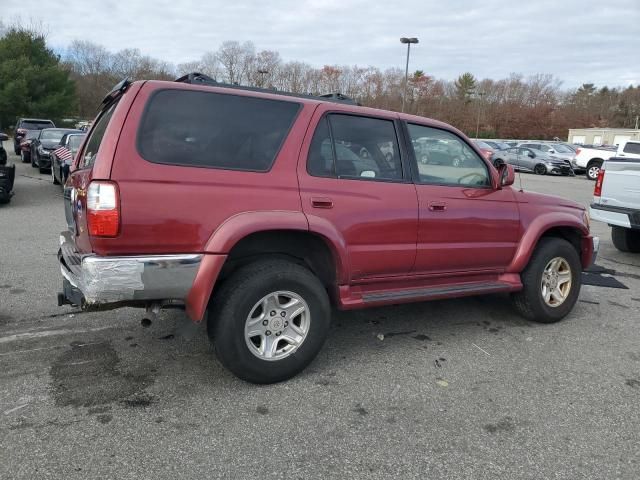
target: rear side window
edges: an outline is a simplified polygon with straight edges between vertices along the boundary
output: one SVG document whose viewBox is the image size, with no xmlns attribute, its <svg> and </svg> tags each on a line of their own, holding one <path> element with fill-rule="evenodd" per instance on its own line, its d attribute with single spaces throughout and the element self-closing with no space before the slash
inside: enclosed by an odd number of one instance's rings
<svg viewBox="0 0 640 480">
<path fill-rule="evenodd" d="M 307 161 L 307 171 L 312 176 L 367 180 L 372 181 L 399 181 L 403 179 L 403 174 L 397 138 L 393 121 L 382 119 L 341 114 L 330 114 L 320 122 L 312 140 Z"/>
<path fill-rule="evenodd" d="M 640 143 L 631 142 L 627 142 L 623 150 L 623 152 L 627 153 L 636 154 L 640 154 Z"/>
<path fill-rule="evenodd" d="M 99 118 L 91 132 L 84 150 L 81 167 L 92 167 L 95 161 L 99 148 L 104 136 L 107 126 L 110 121 L 117 104 L 115 101 Z"/>
<path fill-rule="evenodd" d="M 143 158 L 154 163 L 262 172 L 270 169 L 294 121 L 300 107 L 299 103 L 217 93 L 177 90 L 161 90 L 152 96 L 143 115 L 137 137 L 138 149 Z"/>
</svg>

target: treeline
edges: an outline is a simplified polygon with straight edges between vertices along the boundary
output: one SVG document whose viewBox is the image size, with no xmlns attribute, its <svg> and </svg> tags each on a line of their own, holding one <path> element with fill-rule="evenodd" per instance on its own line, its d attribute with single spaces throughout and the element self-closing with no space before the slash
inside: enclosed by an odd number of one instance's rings
<svg viewBox="0 0 640 480">
<path fill-rule="evenodd" d="M 144 55 L 137 49 L 126 49 L 114 53 L 95 43 L 77 40 L 71 43 L 59 59 L 59 68 L 67 74 L 75 89 L 71 112 L 82 118 L 92 118 L 101 100 L 113 85 L 126 76 L 131 79 L 171 79 L 189 72 L 200 72 L 227 83 L 262 87 L 301 93 L 319 93 L 340 92 L 367 106 L 400 111 L 404 87 L 404 71 L 398 67 L 384 70 L 375 67 L 328 65 L 319 68 L 300 61 L 284 61 L 277 51 L 257 50 L 252 42 L 223 42 L 218 49 L 207 52 L 198 60 L 177 65 Z M 438 119 L 454 125 L 473 136 L 503 138 L 566 138 L 568 128 L 591 127 L 616 127 L 633 128 L 640 113 L 640 87 L 600 87 L 587 83 L 576 89 L 564 89 L 559 79 L 549 75 L 524 76 L 515 74 L 501 80 L 479 79 L 470 73 L 464 73 L 454 80 L 438 79 L 422 70 L 416 70 L 410 76 L 407 86 L 406 112 Z"/>
</svg>

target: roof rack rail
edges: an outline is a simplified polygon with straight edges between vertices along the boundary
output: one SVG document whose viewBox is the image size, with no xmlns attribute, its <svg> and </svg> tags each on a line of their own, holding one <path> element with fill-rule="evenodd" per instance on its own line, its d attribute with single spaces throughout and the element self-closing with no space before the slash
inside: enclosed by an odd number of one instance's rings
<svg viewBox="0 0 640 480">
<path fill-rule="evenodd" d="M 178 82 L 192 84 L 198 84 L 215 85 L 220 84 L 216 80 L 204 74 L 198 72 L 194 72 L 185 75 L 176 79 L 175 82 Z"/>
<path fill-rule="evenodd" d="M 272 88 L 265 88 L 244 86 L 219 82 L 208 76 L 197 72 L 193 72 L 182 76 L 176 79 L 175 82 L 192 84 L 216 86 L 241 90 L 260 92 L 299 98 L 303 98 L 315 100 L 349 104 L 354 105 L 361 105 L 353 99 L 337 92 L 320 95 L 303 94 L 299 94 L 291 92 L 282 91 Z"/>
</svg>

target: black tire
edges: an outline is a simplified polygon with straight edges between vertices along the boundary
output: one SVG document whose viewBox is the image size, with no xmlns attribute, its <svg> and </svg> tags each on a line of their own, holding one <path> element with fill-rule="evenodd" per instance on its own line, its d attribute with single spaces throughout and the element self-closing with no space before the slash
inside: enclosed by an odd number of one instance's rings
<svg viewBox="0 0 640 480">
<path fill-rule="evenodd" d="M 214 345 L 216 354 L 223 365 L 238 377 L 249 382 L 263 384 L 279 382 L 293 377 L 309 365 L 319 352 L 326 338 L 330 326 L 331 309 L 328 295 L 320 280 L 308 269 L 291 261 L 276 258 L 261 260 L 243 267 L 232 274 L 214 294 L 209 306 L 207 325 L 208 336 Z M 246 343 L 244 330 L 246 320 L 255 304 L 262 298 L 270 293 L 284 290 L 300 295 L 308 305 L 311 319 L 306 337 L 295 352 L 281 360 L 269 361 L 260 358 L 252 353 Z"/>
<path fill-rule="evenodd" d="M 501 164 L 505 163 L 505 161 L 504 160 L 500 158 L 497 158 L 493 160 L 494 167 L 498 168 Z"/>
<path fill-rule="evenodd" d="M 38 167 L 37 162 L 37 152 L 35 156 L 33 153 L 30 155 L 30 159 L 32 168 L 36 168 Z"/>
<path fill-rule="evenodd" d="M 27 159 L 25 153 L 22 151 L 20 151 L 20 155 L 22 163 L 27 163 L 31 160 L 29 159 Z"/>
<path fill-rule="evenodd" d="M 600 159 L 595 159 L 590 161 L 587 165 L 585 173 L 586 177 L 592 181 L 596 181 L 601 167 L 604 162 Z"/>
<path fill-rule="evenodd" d="M 640 230 L 635 230 L 628 228 L 616 226 L 612 226 L 611 237 L 612 235 L 612 241 L 615 247 L 621 252 L 640 253 Z"/>
<path fill-rule="evenodd" d="M 534 173 L 538 174 L 539 175 L 546 175 L 547 173 L 547 169 L 545 165 L 541 164 L 537 164 L 534 168 Z"/>
<path fill-rule="evenodd" d="M 51 169 L 51 173 L 52 181 L 53 185 L 60 185 L 60 181 L 56 178 L 54 166 L 53 161 L 52 163 Z"/>
<path fill-rule="evenodd" d="M 521 274 L 523 289 L 511 295 L 512 302 L 517 312 L 527 320 L 543 323 L 555 323 L 564 318 L 573 308 L 578 298 L 580 290 L 582 265 L 577 251 L 569 242 L 563 239 L 550 237 L 541 238 L 526 268 Z M 563 303 L 555 307 L 547 305 L 543 298 L 541 285 L 543 272 L 548 263 L 556 257 L 561 257 L 567 261 L 571 269 L 571 287 L 567 296 Z"/>
</svg>

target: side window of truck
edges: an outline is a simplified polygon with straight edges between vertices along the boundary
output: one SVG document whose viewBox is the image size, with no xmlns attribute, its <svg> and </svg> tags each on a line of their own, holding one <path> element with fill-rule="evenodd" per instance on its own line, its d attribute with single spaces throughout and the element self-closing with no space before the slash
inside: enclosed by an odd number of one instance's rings
<svg viewBox="0 0 640 480">
<path fill-rule="evenodd" d="M 444 130 L 415 124 L 408 124 L 409 136 L 414 149 L 419 180 L 420 184 L 447 185 L 463 185 L 479 187 L 486 187 L 491 185 L 490 178 L 487 165 L 466 142 L 452 133 Z"/>
<path fill-rule="evenodd" d="M 280 149 L 292 126 L 301 106 L 298 102 L 276 100 L 247 96 L 188 90 L 166 89 L 155 92 L 149 100 L 137 134 L 137 149 L 145 160 L 154 163 L 242 171 L 265 172 L 270 170 Z"/>
<path fill-rule="evenodd" d="M 330 114 L 319 123 L 312 141 L 307 162 L 307 171 L 311 176 L 378 181 L 402 181 L 403 174 L 394 122 L 389 120 L 341 114 Z"/>
<path fill-rule="evenodd" d="M 117 104 L 117 101 L 100 116 L 91 132 L 84 150 L 80 166 L 82 168 L 88 168 L 92 167 L 95 161 L 98 151 L 100 145 L 104 136 L 107 126 L 110 121 Z"/>
</svg>

